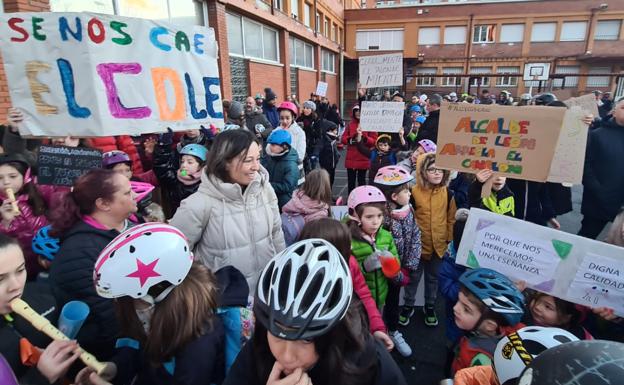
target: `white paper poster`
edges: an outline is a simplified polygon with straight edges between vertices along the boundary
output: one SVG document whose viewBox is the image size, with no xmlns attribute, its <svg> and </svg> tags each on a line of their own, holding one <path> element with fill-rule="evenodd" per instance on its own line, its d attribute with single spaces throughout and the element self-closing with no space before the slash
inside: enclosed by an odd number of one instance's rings
<svg viewBox="0 0 624 385">
<path fill-rule="evenodd" d="M 360 125 L 363 131 L 384 132 L 398 132 L 402 127 L 405 108 L 405 102 L 374 102 L 364 101 L 362 103 L 360 115 Z"/>
<path fill-rule="evenodd" d="M 19 128 L 21 135 L 44 136 L 104 136 L 158 132 L 170 127 L 177 131 L 212 124 L 223 128 L 223 118 L 215 36 L 213 29 L 199 26 L 178 26 L 160 21 L 90 13 L 7 13 L 0 16 L 0 44 L 12 105 L 21 109 L 25 115 L 25 121 Z"/>
<path fill-rule="evenodd" d="M 586 115 L 580 106 L 573 106 L 568 110 L 564 116 L 564 120 L 548 177 L 548 181 L 552 182 L 572 184 L 581 184 L 583 175 L 585 156 L 585 151 L 587 143 L 588 127 L 581 119 Z"/>
<path fill-rule="evenodd" d="M 586 255 L 570 286 L 568 293 L 568 297 L 573 298 L 580 298 L 586 306 L 595 307 L 606 307 L 624 309 L 624 272 L 622 262 L 623 261 L 590 253 Z"/>
<path fill-rule="evenodd" d="M 315 94 L 322 97 L 326 96 L 327 91 L 328 87 L 328 83 L 320 81 L 317 84 L 317 86 Z"/>
<path fill-rule="evenodd" d="M 394 86 L 399 86 L 403 85 L 403 53 L 396 53 L 394 54 L 389 54 L 370 56 L 364 56 L 359 58 L 359 80 L 361 87 L 368 88 Z"/>
</svg>

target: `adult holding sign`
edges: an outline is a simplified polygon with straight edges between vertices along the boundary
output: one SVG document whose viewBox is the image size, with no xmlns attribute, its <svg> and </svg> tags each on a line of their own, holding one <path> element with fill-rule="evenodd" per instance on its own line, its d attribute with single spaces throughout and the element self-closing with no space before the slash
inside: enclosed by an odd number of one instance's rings
<svg viewBox="0 0 624 385">
<path fill-rule="evenodd" d="M 601 123 L 600 127 L 591 131 L 589 135 L 586 153 L 583 181 L 584 190 L 581 211 L 583 215 L 582 226 L 578 234 L 590 238 L 597 238 L 606 224 L 614 219 L 619 209 L 624 203 L 624 174 L 619 166 L 624 152 L 624 98 L 620 98 L 614 105 L 611 119 Z"/>
</svg>

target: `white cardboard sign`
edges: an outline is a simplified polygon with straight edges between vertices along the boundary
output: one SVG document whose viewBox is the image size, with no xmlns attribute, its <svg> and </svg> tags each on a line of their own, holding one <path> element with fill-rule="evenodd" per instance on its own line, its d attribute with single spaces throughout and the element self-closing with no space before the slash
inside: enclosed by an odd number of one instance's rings
<svg viewBox="0 0 624 385">
<path fill-rule="evenodd" d="M 360 124 L 362 131 L 385 132 L 397 132 L 402 128 L 405 108 L 405 102 L 374 102 L 364 101 L 362 103 L 360 115 Z"/>
<path fill-rule="evenodd" d="M 403 53 L 396 53 L 394 54 L 389 54 L 370 56 L 364 56 L 359 58 L 359 81 L 362 88 L 369 88 L 395 86 L 399 86 L 403 85 Z"/>
<path fill-rule="evenodd" d="M 328 83 L 320 81 L 317 84 L 317 86 L 315 94 L 322 97 L 325 97 L 327 92 L 328 87 Z"/>
</svg>

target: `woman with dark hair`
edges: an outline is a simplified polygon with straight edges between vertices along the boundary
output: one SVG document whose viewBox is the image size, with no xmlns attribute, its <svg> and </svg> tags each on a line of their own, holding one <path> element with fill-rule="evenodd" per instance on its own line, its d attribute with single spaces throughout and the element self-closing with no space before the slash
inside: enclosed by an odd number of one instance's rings
<svg viewBox="0 0 624 385">
<path fill-rule="evenodd" d="M 308 239 L 296 243 L 273 258 L 261 273 L 254 306 L 256 327 L 252 342 L 245 345 L 234 363 L 224 384 L 272 385 L 276 384 L 321 385 L 329 384 L 354 385 L 383 384 L 402 385 L 406 383 L 400 370 L 389 354 L 380 343 L 375 341 L 366 328 L 366 323 L 358 309 L 351 306 L 353 288 L 348 263 L 336 248 L 327 241 L 319 239 Z"/>
<path fill-rule="evenodd" d="M 225 131 L 217 136 L 207 158 L 205 170 L 201 176 L 201 182 L 198 191 L 183 201 L 170 223 L 181 230 L 187 237 L 196 257 L 214 272 L 227 265 L 233 266 L 243 273 L 252 292 L 255 288 L 261 270 L 273 255 L 285 248 L 276 194 L 270 184 L 268 172 L 260 165 L 260 146 L 254 134 L 247 130 L 236 129 Z"/>
<path fill-rule="evenodd" d="M 128 178 L 112 170 L 94 169 L 75 180 L 73 191 L 67 193 L 49 217 L 52 227 L 51 235 L 60 238 L 62 244 L 50 268 L 50 279 L 54 293 L 61 304 L 74 300 L 84 301 L 90 308 L 90 313 L 76 338 L 83 348 L 102 360 L 110 357 L 118 329 L 114 314 L 112 300 L 98 297 L 93 284 L 93 267 L 100 252 L 121 232 L 132 225 L 127 218 L 138 210 Z"/>
</svg>

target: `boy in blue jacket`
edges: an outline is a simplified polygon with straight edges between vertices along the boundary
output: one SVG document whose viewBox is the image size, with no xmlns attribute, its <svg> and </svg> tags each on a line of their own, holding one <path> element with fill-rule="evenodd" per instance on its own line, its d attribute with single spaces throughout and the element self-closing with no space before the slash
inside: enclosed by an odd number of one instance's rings
<svg viewBox="0 0 624 385">
<path fill-rule="evenodd" d="M 280 210 L 291 198 L 294 191 L 297 187 L 299 178 L 298 161 L 298 152 L 293 148 L 291 148 L 292 140 L 291 134 L 287 130 L 280 129 L 272 131 L 267 139 L 266 156 L 262 158 L 261 164 L 265 167 L 269 174 L 269 180 L 278 198 L 278 205 Z"/>
</svg>

